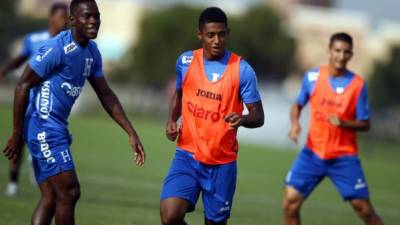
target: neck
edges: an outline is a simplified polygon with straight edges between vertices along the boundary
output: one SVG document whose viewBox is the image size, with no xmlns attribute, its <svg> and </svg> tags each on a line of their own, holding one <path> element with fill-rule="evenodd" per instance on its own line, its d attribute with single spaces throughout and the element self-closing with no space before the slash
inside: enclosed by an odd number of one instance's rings
<svg viewBox="0 0 400 225">
<path fill-rule="evenodd" d="M 214 60 L 219 60 L 223 58 L 226 52 L 226 50 L 224 50 L 222 54 L 218 56 L 214 56 L 209 53 L 210 52 L 204 51 L 203 51 L 204 53 L 203 54 L 206 59 L 211 61 Z"/>
<path fill-rule="evenodd" d="M 77 30 L 73 28 L 71 29 L 72 31 L 72 36 L 75 42 L 76 42 L 81 46 L 86 46 L 89 40 L 81 36 Z"/>
<path fill-rule="evenodd" d="M 347 68 L 339 69 L 338 69 L 331 65 L 329 65 L 329 74 L 335 77 L 341 76 L 345 74 L 347 70 Z"/>
<path fill-rule="evenodd" d="M 57 35 L 60 31 L 56 30 L 55 28 L 50 27 L 49 26 L 48 31 L 51 37 L 53 37 Z"/>
</svg>

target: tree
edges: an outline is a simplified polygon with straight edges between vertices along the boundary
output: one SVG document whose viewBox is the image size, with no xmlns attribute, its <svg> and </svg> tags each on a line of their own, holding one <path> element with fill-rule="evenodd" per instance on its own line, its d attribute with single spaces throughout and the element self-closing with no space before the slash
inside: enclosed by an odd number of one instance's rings
<svg viewBox="0 0 400 225">
<path fill-rule="evenodd" d="M 184 51 L 200 47 L 199 43 L 196 37 L 197 24 L 197 20 L 200 10 L 191 8 L 184 6 L 179 6 L 165 10 L 150 13 L 145 16 L 141 25 L 141 33 L 137 43 L 129 52 L 127 57 L 126 65 L 116 69 L 112 74 L 112 78 L 116 81 L 133 81 L 156 86 L 163 84 L 175 74 L 175 66 L 178 56 Z"/>
<path fill-rule="evenodd" d="M 17 1 L 11 0 L 2 0 L 0 3 L 0 21 L 2 21 L 0 24 L 0 63 L 2 63 L 4 59 L 8 58 L 10 48 L 9 47 L 13 40 L 14 41 L 16 37 L 20 37 L 28 32 L 41 28 L 41 29 L 45 29 L 47 24 L 46 19 L 36 19 L 25 17 L 17 16 L 16 11 Z"/>
<path fill-rule="evenodd" d="M 391 58 L 389 62 L 385 63 L 377 63 L 369 84 L 371 92 L 371 98 L 372 104 L 378 108 L 389 108 L 400 107 L 400 87 L 399 89 L 400 81 L 400 46 L 392 47 L 391 54 Z"/>
<path fill-rule="evenodd" d="M 184 6 L 178 6 L 166 10 L 154 12 L 146 15 L 143 19 L 141 26 L 141 33 L 137 44 L 131 49 L 126 57 L 127 60 L 114 71 L 111 77 L 116 81 L 124 82 L 133 81 L 151 85 L 159 86 L 166 83 L 175 73 L 175 64 L 179 54 L 187 50 L 202 47 L 196 37 L 196 33 L 198 25 L 198 17 L 202 9 L 192 8 Z M 229 26 L 233 29 L 228 42 L 229 48 L 241 55 L 253 66 L 260 79 L 273 78 L 271 79 L 282 80 L 287 75 L 293 63 L 293 57 L 295 49 L 295 41 L 285 33 L 278 14 L 269 8 L 259 7 L 251 10 L 243 16 L 235 18 L 229 17 Z"/>
<path fill-rule="evenodd" d="M 282 81 L 289 73 L 291 69 L 295 68 L 294 64 L 295 40 L 286 33 L 282 25 L 282 20 L 273 9 L 266 7 L 258 7 L 250 10 L 243 16 L 232 20 L 232 33 L 230 43 L 231 48 L 242 55 L 254 68 L 258 75 L 259 79 L 270 79 L 278 81 Z"/>
</svg>

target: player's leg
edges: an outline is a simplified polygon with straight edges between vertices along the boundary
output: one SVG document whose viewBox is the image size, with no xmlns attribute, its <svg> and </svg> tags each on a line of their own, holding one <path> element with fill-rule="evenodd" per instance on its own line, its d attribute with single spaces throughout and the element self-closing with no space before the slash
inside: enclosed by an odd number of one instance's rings
<svg viewBox="0 0 400 225">
<path fill-rule="evenodd" d="M 194 167 L 196 163 L 191 153 L 186 152 L 179 150 L 177 150 L 169 171 L 164 181 L 161 195 L 160 208 L 160 216 L 162 225 L 187 225 L 184 220 L 186 213 L 194 210 L 200 192 L 200 188 Z"/>
<path fill-rule="evenodd" d="M 355 156 L 349 156 L 347 157 L 343 157 L 335 160 L 335 163 L 332 163 L 328 170 L 328 175 L 334 184 L 344 200 L 349 201 L 353 208 L 357 214 L 366 224 L 371 225 L 382 225 L 383 223 L 379 216 L 376 214 L 374 209 L 369 199 L 369 195 L 368 186 L 362 168 L 360 160 Z"/>
<path fill-rule="evenodd" d="M 74 216 L 75 208 L 77 202 L 80 196 L 80 187 L 78 179 L 74 170 L 62 172 L 57 175 L 53 176 L 48 179 L 51 184 L 54 188 L 56 195 L 56 204 L 55 221 L 57 225 L 71 225 L 75 224 Z"/>
<path fill-rule="evenodd" d="M 293 164 L 291 169 L 288 173 L 286 177 L 283 202 L 282 204 L 284 225 L 297 225 L 301 224 L 300 210 L 302 205 L 305 200 L 314 189 L 321 181 L 325 176 L 325 166 L 323 161 L 309 149 L 305 148 L 299 153 L 297 158 Z"/>
<path fill-rule="evenodd" d="M 186 213 L 187 212 L 188 212 L 191 207 L 191 203 L 188 201 L 184 199 L 176 197 L 172 197 L 165 199 L 161 200 L 160 205 L 160 213 L 161 221 L 162 225 L 187 225 L 187 224 L 184 220 Z"/>
<path fill-rule="evenodd" d="M 22 147 L 20 154 L 15 158 L 11 160 L 10 159 L 9 170 L 9 181 L 6 187 L 5 194 L 6 196 L 13 197 L 17 195 L 19 191 L 19 176 L 21 164 L 23 157 L 23 153 L 24 151 Z"/>
<path fill-rule="evenodd" d="M 382 225 L 384 224 L 380 217 L 378 216 L 373 207 L 369 199 L 352 199 L 354 200 L 350 200 L 350 202 L 353 208 L 359 217 L 368 225 Z"/>
<path fill-rule="evenodd" d="M 50 225 L 55 212 L 56 206 L 56 195 L 54 190 L 50 183 L 47 181 L 40 183 L 39 186 L 41 193 L 41 197 L 39 202 L 36 208 L 33 213 L 31 220 L 31 224 L 34 225 Z"/>
<path fill-rule="evenodd" d="M 226 225 L 229 218 L 233 203 L 233 198 L 235 191 L 236 187 L 237 169 L 237 165 L 236 161 L 229 163 L 215 166 L 205 165 L 201 164 L 198 171 L 200 179 L 200 183 L 202 187 L 202 197 L 204 210 L 205 220 L 206 225 Z"/>
<path fill-rule="evenodd" d="M 297 225 L 301 224 L 300 210 L 303 203 L 305 199 L 304 199 L 303 195 L 299 192 L 293 187 L 287 185 L 285 188 L 284 193 L 283 204 L 284 224 L 287 225 Z"/>
</svg>

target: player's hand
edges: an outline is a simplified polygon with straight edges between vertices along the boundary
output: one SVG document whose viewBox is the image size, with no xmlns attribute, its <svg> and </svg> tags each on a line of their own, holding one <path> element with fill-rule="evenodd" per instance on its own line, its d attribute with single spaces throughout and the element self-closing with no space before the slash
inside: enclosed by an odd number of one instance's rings
<svg viewBox="0 0 400 225">
<path fill-rule="evenodd" d="M 145 152 L 143 147 L 138 136 L 135 134 L 136 135 L 132 135 L 129 137 L 129 141 L 134 151 L 134 160 L 137 166 L 143 166 L 145 162 Z"/>
<path fill-rule="evenodd" d="M 171 141 L 175 141 L 178 135 L 178 126 L 176 122 L 172 120 L 170 120 L 167 122 L 166 133 L 166 137 Z"/>
<path fill-rule="evenodd" d="M 342 122 L 339 118 L 339 117 L 335 115 L 332 115 L 328 117 L 328 122 L 333 125 L 337 127 L 340 127 L 342 123 Z"/>
<path fill-rule="evenodd" d="M 299 123 L 293 123 L 290 130 L 288 134 L 288 136 L 293 142 L 297 144 L 298 142 L 298 138 L 301 132 L 301 127 Z"/>
<path fill-rule="evenodd" d="M 229 125 L 231 129 L 237 129 L 241 124 L 242 120 L 242 116 L 241 116 L 234 112 L 232 112 L 228 114 L 224 117 L 225 123 L 226 121 Z"/>
<path fill-rule="evenodd" d="M 23 140 L 21 135 L 13 134 L 9 140 L 4 150 L 3 151 L 4 155 L 10 160 L 14 159 L 18 157 L 21 151 L 23 144 Z"/>
</svg>

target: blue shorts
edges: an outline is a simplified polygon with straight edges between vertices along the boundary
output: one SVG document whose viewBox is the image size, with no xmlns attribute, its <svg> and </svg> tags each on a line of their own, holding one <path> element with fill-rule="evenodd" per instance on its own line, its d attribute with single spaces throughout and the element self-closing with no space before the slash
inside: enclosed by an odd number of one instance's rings
<svg viewBox="0 0 400 225">
<path fill-rule="evenodd" d="M 236 188 L 237 166 L 236 161 L 227 164 L 217 165 L 205 165 L 195 160 L 192 153 L 177 149 L 171 167 L 167 176 L 164 181 L 163 187 L 161 195 L 161 200 L 173 197 L 181 198 L 189 201 L 193 205 L 189 211 L 193 211 L 201 191 L 205 217 L 209 220 L 217 223 L 229 218 L 232 205 L 233 196 Z"/>
<path fill-rule="evenodd" d="M 45 128 L 41 124 L 38 118 L 33 117 L 28 119 L 25 126 L 25 133 L 24 138 L 32 156 L 32 163 L 34 170 L 36 181 L 39 183 L 46 181 L 49 177 L 54 176 L 64 171 L 74 170 L 74 165 L 70 149 L 71 139 L 70 135 Z"/>
<path fill-rule="evenodd" d="M 306 146 L 299 154 L 291 169 L 287 175 L 286 180 L 286 185 L 291 186 L 301 193 L 305 199 L 307 198 L 317 185 L 321 182 L 324 177 L 329 177 L 344 200 L 361 199 L 369 199 L 369 193 L 367 183 L 362 169 L 360 159 L 356 156 L 346 156 L 335 159 L 323 160 L 309 149 Z"/>
</svg>

